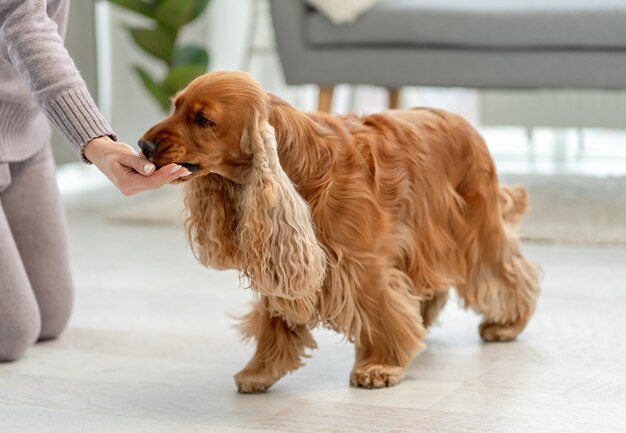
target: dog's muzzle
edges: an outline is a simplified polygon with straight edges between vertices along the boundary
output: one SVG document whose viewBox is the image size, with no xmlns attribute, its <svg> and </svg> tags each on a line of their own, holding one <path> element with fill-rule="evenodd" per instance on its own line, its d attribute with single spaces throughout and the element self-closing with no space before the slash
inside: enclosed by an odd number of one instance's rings
<svg viewBox="0 0 626 433">
<path fill-rule="evenodd" d="M 157 145 L 157 144 L 151 141 L 147 140 L 138 140 L 138 145 L 142 152 L 146 158 L 150 158 L 154 153 L 156 151 Z"/>
</svg>

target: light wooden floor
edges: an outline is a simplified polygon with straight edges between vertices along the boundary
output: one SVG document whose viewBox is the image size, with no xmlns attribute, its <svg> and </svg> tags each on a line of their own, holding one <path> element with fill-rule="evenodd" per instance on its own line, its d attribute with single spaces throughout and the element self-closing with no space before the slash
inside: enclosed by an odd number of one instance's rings
<svg viewBox="0 0 626 433">
<path fill-rule="evenodd" d="M 239 287 L 235 273 L 207 271 L 195 263 L 179 228 L 119 226 L 107 224 L 98 213 L 107 203 L 100 194 L 69 201 L 71 239 L 77 290 L 75 312 L 69 328 L 60 340 L 35 346 L 17 363 L 0 365 L 0 432 L 92 433 L 105 432 L 429 432 L 626 432 L 626 250 L 537 245 L 527 245 L 526 254 L 543 264 L 546 274 L 544 289 L 536 316 L 517 342 L 501 344 L 482 344 L 477 335 L 478 317 L 449 302 L 439 325 L 427 339 L 428 348 L 410 366 L 406 380 L 395 388 L 372 391 L 350 388 L 347 383 L 354 350 L 339 337 L 323 329 L 315 333 L 319 346 L 305 367 L 285 378 L 264 395 L 237 395 L 232 377 L 247 361 L 253 348 L 240 343 L 227 313 L 244 313 L 250 294 Z"/>
</svg>

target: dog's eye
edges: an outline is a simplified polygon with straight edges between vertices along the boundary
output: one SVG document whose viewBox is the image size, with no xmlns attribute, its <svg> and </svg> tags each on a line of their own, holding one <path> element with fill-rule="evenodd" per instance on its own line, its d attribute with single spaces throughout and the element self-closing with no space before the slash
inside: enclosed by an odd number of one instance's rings
<svg viewBox="0 0 626 433">
<path fill-rule="evenodd" d="M 215 122 L 211 121 L 213 120 L 208 119 L 201 114 L 199 113 L 200 114 L 196 114 L 194 121 L 195 124 L 202 127 L 211 127 L 215 126 Z"/>
</svg>

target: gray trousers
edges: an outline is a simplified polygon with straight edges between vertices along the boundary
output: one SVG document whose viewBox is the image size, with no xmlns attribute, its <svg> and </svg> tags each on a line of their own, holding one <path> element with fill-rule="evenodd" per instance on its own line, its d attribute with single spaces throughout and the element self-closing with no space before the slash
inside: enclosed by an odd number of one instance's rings
<svg viewBox="0 0 626 433">
<path fill-rule="evenodd" d="M 19 358 L 27 348 L 39 340 L 54 338 L 60 334 L 68 322 L 73 302 L 73 288 L 70 271 L 65 218 L 55 177 L 55 168 L 50 146 L 45 147 L 26 161 L 11 163 L 0 163 L 0 361 L 10 361 Z"/>
</svg>

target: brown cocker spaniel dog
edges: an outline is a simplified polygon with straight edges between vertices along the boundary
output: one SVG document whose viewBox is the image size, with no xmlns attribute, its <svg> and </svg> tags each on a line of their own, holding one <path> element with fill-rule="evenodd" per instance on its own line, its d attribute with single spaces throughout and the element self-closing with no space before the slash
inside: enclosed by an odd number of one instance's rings
<svg viewBox="0 0 626 433">
<path fill-rule="evenodd" d="M 170 116 L 147 131 L 140 141 L 141 149 L 158 167 L 175 162 L 187 167 L 193 174 L 178 181 L 186 183 L 187 236 L 200 264 L 219 269 L 237 269 L 259 295 L 253 310 L 245 316 L 241 328 L 245 338 L 256 340 L 256 353 L 246 367 L 234 377 L 240 392 L 264 391 L 287 373 L 300 367 L 306 350 L 317 347 L 309 331 L 319 323 L 346 336 L 356 347 L 356 360 L 350 378 L 352 385 L 375 389 L 397 384 L 403 377 L 406 366 L 425 346 L 422 340 L 447 300 L 449 287 L 454 287 L 466 305 L 484 317 L 478 331 L 485 341 L 510 341 L 523 330 L 534 310 L 539 292 L 538 268 L 523 257 L 513 229 L 528 206 L 525 191 L 519 187 L 508 188 L 498 183 L 494 163 L 481 136 L 464 119 L 444 111 L 422 108 L 359 117 L 299 112 L 284 101 L 269 94 L 248 74 L 237 72 L 216 72 L 199 77 L 174 98 L 175 107 Z"/>
</svg>

